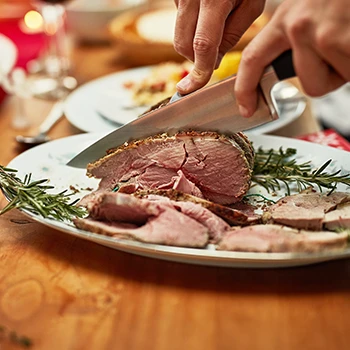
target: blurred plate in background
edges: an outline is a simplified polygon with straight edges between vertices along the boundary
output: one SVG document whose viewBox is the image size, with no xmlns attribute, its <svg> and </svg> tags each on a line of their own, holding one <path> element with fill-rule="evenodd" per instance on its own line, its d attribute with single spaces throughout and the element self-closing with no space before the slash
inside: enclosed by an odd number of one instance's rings
<svg viewBox="0 0 350 350">
<path fill-rule="evenodd" d="M 131 94 L 129 90 L 125 88 L 124 84 L 131 80 L 142 79 L 149 74 L 150 69 L 148 66 L 134 69 L 118 72 L 93 80 L 79 87 L 68 96 L 65 103 L 65 116 L 72 125 L 81 130 L 87 132 L 107 132 L 115 129 L 118 125 L 114 122 L 102 117 L 98 112 L 100 101 L 113 101 L 114 105 L 112 107 L 114 112 L 113 115 L 119 115 L 125 118 L 134 117 L 143 112 L 143 110 L 126 109 L 122 107 L 128 103 L 132 103 L 131 98 Z"/>
</svg>

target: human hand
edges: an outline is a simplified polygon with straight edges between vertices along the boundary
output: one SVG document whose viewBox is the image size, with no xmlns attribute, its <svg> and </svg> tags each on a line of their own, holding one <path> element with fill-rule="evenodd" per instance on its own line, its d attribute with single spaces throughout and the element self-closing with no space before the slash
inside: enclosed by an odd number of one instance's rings
<svg viewBox="0 0 350 350">
<path fill-rule="evenodd" d="M 295 71 L 306 94 L 314 97 L 321 96 L 336 89 L 350 80 L 350 9 L 348 0 L 285 0 L 277 9 L 270 21 L 265 27 L 244 50 L 238 71 L 235 89 L 235 93 L 241 114 L 246 117 L 251 116 L 256 109 L 257 101 L 257 94 L 256 89 L 265 67 L 286 50 L 293 49 L 293 60 Z"/>
<path fill-rule="evenodd" d="M 196 90 L 202 87 L 209 81 L 214 69 L 218 67 L 222 58 L 239 40 L 244 33 L 252 23 L 263 11 L 265 0 L 174 0 L 178 9 L 175 29 L 174 44 L 175 50 L 181 55 L 194 62 L 194 68 L 177 86 L 177 90 L 182 94 L 187 94 Z"/>
</svg>

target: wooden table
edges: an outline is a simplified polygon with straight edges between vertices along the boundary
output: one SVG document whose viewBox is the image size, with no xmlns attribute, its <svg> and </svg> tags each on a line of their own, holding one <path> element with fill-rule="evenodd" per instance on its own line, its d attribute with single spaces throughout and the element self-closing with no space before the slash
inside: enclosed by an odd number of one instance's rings
<svg viewBox="0 0 350 350">
<path fill-rule="evenodd" d="M 36 223 L 14 210 L 0 217 L 0 324 L 20 335 L 28 336 L 33 342 L 32 348 L 45 350 L 88 349 L 164 350 L 243 349 L 292 350 L 309 349 L 349 349 L 348 327 L 350 320 L 350 259 L 299 268 L 261 270 L 220 268 L 189 265 L 146 258 L 107 248 L 69 235 Z M 76 47 L 74 52 L 75 74 L 80 83 L 127 67 L 117 60 L 117 49 L 109 46 Z M 0 109 L 0 164 L 6 164 L 21 151 L 17 147 L 13 137 L 19 132 L 11 128 L 11 118 L 14 112 L 14 101 L 11 97 Z M 309 109 L 291 125 L 275 133 L 290 136 L 316 131 L 319 127 Z M 36 100 L 29 105 L 33 126 L 28 132 L 33 132 L 50 107 L 48 103 Z M 80 133 L 64 119 L 50 132 L 53 139 Z M 8 339 L 0 343 L 0 349 L 21 349 Z M 7 202 L 1 196 L 1 207 Z"/>
</svg>

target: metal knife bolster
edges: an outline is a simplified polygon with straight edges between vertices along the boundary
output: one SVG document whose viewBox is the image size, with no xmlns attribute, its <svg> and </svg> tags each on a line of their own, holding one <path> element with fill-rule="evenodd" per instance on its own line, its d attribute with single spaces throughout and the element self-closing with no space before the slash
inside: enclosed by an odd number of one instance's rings
<svg viewBox="0 0 350 350">
<path fill-rule="evenodd" d="M 271 66 L 267 68 L 266 68 L 262 77 L 260 81 L 259 86 L 262 96 L 265 100 L 265 105 L 269 108 L 272 120 L 274 120 L 278 119 L 278 112 L 276 100 L 272 97 L 272 90 L 275 85 L 280 81 L 277 75 L 275 70 Z M 256 113 L 259 112 L 259 107 L 256 112 Z"/>
</svg>

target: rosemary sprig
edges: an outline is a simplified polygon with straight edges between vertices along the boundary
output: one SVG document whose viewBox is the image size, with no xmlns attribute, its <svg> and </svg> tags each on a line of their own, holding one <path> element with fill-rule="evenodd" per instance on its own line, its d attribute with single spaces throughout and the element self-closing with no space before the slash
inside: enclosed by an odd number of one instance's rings
<svg viewBox="0 0 350 350">
<path fill-rule="evenodd" d="M 251 193 L 249 194 L 244 195 L 243 199 L 248 199 L 252 197 L 256 197 L 261 198 L 256 201 L 271 203 L 275 204 L 277 202 L 264 196 L 258 193 Z"/>
<path fill-rule="evenodd" d="M 33 341 L 29 338 L 26 336 L 20 335 L 16 332 L 12 330 L 10 330 L 4 326 L 0 325 L 0 347 L 1 349 L 1 344 L 3 340 L 7 340 L 11 342 L 12 344 L 21 346 L 21 347 L 25 348 L 29 348 L 33 345 Z"/>
<path fill-rule="evenodd" d="M 329 173 L 325 171 L 332 161 L 331 159 L 327 161 L 318 169 L 314 169 L 310 161 L 302 163 L 298 163 L 294 156 L 297 154 L 296 149 L 288 148 L 284 151 L 282 147 L 277 150 L 271 149 L 265 150 L 260 147 L 255 152 L 255 162 L 253 172 L 252 182 L 265 188 L 268 192 L 273 191 L 281 190 L 281 185 L 284 184 L 288 195 L 291 193 L 291 185 L 295 184 L 299 192 L 306 188 L 316 186 L 322 192 L 322 188 L 330 189 L 330 192 L 334 191 L 339 183 L 350 185 L 350 173 L 341 175 L 341 170 Z"/>
<path fill-rule="evenodd" d="M 341 170 L 329 173 L 325 171 L 333 160 L 329 160 L 316 170 L 312 166 L 311 161 L 298 163 L 295 157 L 297 152 L 296 149 L 291 148 L 283 149 L 282 147 L 277 150 L 271 149 L 265 150 L 261 147 L 255 150 L 255 162 L 253 171 L 252 182 L 265 188 L 268 192 L 281 190 L 284 184 L 288 195 L 291 193 L 291 186 L 295 185 L 298 192 L 306 188 L 316 186 L 320 191 L 324 188 L 334 191 L 339 183 L 350 186 L 350 173 L 341 175 Z M 44 179 L 36 181 L 31 181 L 31 175 L 26 175 L 23 181 L 15 176 L 16 170 L 7 168 L 0 165 L 0 188 L 10 202 L 0 211 L 0 215 L 14 208 L 26 210 L 30 212 L 41 216 L 45 218 L 52 218 L 59 221 L 70 221 L 76 217 L 84 217 L 86 214 L 86 210 L 75 205 L 78 200 L 70 202 L 70 196 L 75 193 L 67 193 L 67 189 L 57 194 L 47 193 L 47 190 L 55 188 L 47 184 L 48 180 Z"/>
<path fill-rule="evenodd" d="M 22 209 L 41 216 L 45 218 L 50 218 L 61 221 L 71 220 L 75 217 L 82 217 L 86 215 L 86 209 L 76 206 L 77 200 L 70 202 L 70 197 L 73 193 L 67 193 L 67 190 L 61 192 L 57 194 L 46 193 L 48 189 L 52 189 L 55 187 L 45 184 L 49 181 L 46 179 L 35 181 L 31 181 L 31 175 L 26 175 L 23 181 L 16 177 L 17 170 L 6 168 L 0 165 L 0 188 L 9 202 L 0 212 L 0 215 L 14 208 Z"/>
</svg>

